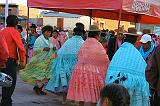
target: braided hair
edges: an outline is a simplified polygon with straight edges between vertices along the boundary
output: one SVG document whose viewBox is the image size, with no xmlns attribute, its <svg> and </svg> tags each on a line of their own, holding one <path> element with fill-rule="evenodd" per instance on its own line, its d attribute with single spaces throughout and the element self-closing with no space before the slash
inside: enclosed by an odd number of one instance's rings
<svg viewBox="0 0 160 106">
<path fill-rule="evenodd" d="M 118 84 L 109 84 L 102 89 L 100 94 L 101 98 L 101 104 L 103 104 L 103 102 L 104 102 L 107 97 L 108 99 L 112 104 L 112 106 L 129 106 L 130 104 L 130 96 L 127 89 L 122 86 Z"/>
</svg>

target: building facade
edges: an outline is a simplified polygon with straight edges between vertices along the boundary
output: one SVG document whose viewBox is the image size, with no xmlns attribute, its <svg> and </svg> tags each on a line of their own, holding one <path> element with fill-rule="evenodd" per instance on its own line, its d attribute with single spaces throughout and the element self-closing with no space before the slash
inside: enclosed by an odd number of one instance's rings
<svg viewBox="0 0 160 106">
<path fill-rule="evenodd" d="M 88 30 L 90 25 L 89 26 L 90 20 L 91 19 L 87 16 L 83 16 L 75 14 L 60 13 L 54 12 L 42 12 L 41 14 L 43 17 L 43 25 L 50 25 L 54 27 L 55 26 L 59 28 L 60 28 L 60 27 L 64 29 L 73 30 L 75 28 L 75 24 L 78 22 L 80 22 L 84 24 L 85 25 L 85 29 Z M 93 19 L 92 22 L 93 24 Z"/>
<path fill-rule="evenodd" d="M 100 27 L 98 28 L 102 30 L 104 29 L 106 29 L 113 30 L 118 29 L 118 21 L 116 20 L 105 19 L 99 18 L 94 18 L 94 24 L 95 24 Z M 136 26 L 132 23 L 124 21 L 121 21 L 121 22 L 120 26 L 124 28 L 124 30 L 127 30 L 129 26 L 130 27 L 134 27 Z"/>
<path fill-rule="evenodd" d="M 14 15 L 18 15 L 19 11 L 18 10 L 18 5 L 14 4 L 9 4 L 8 9 L 8 13 L 9 15 L 13 14 Z M 0 23 L 4 23 L 5 19 L 5 4 L 0 4 Z"/>
</svg>

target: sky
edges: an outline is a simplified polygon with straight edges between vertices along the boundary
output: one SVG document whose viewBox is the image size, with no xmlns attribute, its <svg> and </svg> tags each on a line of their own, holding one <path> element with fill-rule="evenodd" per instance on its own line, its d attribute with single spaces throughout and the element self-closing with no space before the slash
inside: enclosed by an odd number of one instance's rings
<svg viewBox="0 0 160 106">
<path fill-rule="evenodd" d="M 27 0 L 8 0 L 9 3 L 13 3 L 20 4 L 27 5 Z M 0 3 L 5 3 L 7 1 L 5 0 L 0 0 Z"/>
</svg>

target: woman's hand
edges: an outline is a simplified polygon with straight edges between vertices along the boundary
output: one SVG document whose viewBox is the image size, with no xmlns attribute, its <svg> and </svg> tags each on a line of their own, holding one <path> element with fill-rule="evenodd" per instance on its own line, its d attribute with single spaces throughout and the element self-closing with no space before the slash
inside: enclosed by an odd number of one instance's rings
<svg viewBox="0 0 160 106">
<path fill-rule="evenodd" d="M 45 47 L 43 50 L 44 51 L 50 51 L 50 48 L 49 47 Z"/>
<path fill-rule="evenodd" d="M 56 58 L 58 56 L 56 51 L 53 55 L 53 58 Z"/>
</svg>

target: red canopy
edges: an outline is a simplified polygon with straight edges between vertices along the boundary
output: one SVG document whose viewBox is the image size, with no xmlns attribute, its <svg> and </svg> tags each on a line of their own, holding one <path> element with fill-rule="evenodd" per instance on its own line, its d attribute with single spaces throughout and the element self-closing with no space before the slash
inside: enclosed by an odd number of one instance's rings
<svg viewBox="0 0 160 106">
<path fill-rule="evenodd" d="M 94 17 L 105 18 L 109 19 L 118 20 L 119 16 L 119 12 L 122 8 L 122 15 L 121 20 L 125 21 L 141 23 L 152 24 L 160 24 L 160 2 L 157 1 L 159 0 L 28 0 L 28 7 L 43 9 L 45 9 L 57 11 L 71 13 L 85 15 Z"/>
</svg>

